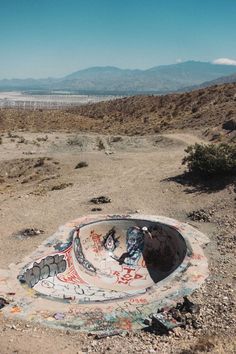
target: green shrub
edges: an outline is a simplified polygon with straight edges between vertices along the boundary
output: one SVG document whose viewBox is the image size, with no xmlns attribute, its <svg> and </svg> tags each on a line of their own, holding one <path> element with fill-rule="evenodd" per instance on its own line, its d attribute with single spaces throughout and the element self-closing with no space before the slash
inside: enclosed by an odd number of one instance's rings
<svg viewBox="0 0 236 354">
<path fill-rule="evenodd" d="M 208 145 L 198 144 L 192 145 L 187 147 L 185 151 L 189 154 L 183 159 L 183 164 L 186 164 L 189 172 L 194 174 L 198 176 L 208 177 L 227 176 L 231 176 L 236 173 L 236 145 L 232 145 L 222 143 L 217 145 L 213 144 Z"/>
</svg>

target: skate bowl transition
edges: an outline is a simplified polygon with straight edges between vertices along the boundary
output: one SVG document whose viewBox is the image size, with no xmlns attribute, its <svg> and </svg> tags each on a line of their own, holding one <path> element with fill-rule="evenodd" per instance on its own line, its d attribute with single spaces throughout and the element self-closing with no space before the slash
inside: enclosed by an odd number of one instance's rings
<svg viewBox="0 0 236 354">
<path fill-rule="evenodd" d="M 83 217 L 68 223 L 60 228 L 53 236 L 48 239 L 31 255 L 18 265 L 11 265 L 9 270 L 0 272 L 0 276 L 5 274 L 5 290 L 8 294 L 15 293 L 11 303 L 3 309 L 6 316 L 17 316 L 54 326 L 93 332 L 107 332 L 142 328 L 144 319 L 156 312 L 161 308 L 172 305 L 182 297 L 188 295 L 201 285 L 208 275 L 207 261 L 202 248 L 208 241 L 207 237 L 191 226 L 165 217 L 141 215 L 100 215 Z"/>
</svg>

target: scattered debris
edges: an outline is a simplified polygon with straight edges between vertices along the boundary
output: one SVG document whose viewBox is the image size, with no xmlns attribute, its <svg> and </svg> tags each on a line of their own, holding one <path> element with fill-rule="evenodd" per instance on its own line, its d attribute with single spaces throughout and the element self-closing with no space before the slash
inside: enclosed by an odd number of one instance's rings
<svg viewBox="0 0 236 354">
<path fill-rule="evenodd" d="M 5 299 L 2 297 L 0 297 L 0 309 L 1 309 L 7 305 L 10 303 Z"/>
<path fill-rule="evenodd" d="M 25 228 L 27 229 L 23 229 L 17 232 L 12 234 L 12 236 L 16 238 L 21 240 L 29 238 L 33 236 L 39 235 L 44 233 L 44 231 L 40 229 L 34 228 Z"/>
<path fill-rule="evenodd" d="M 102 211 L 102 208 L 99 207 L 95 208 L 97 207 L 93 208 L 90 210 L 93 212 L 99 211 Z"/>
<path fill-rule="evenodd" d="M 196 316 L 200 311 L 200 305 L 192 303 L 187 297 L 183 297 L 183 302 L 179 303 L 174 307 L 166 309 L 166 308 L 159 310 L 157 314 L 153 314 L 151 319 L 146 319 L 143 323 L 149 326 L 149 329 L 157 334 L 167 334 L 172 331 L 177 327 L 181 327 L 186 328 L 187 325 L 193 327 L 191 328 L 197 329 L 201 327 L 201 325 L 197 320 Z"/>
<path fill-rule="evenodd" d="M 207 210 L 202 209 L 198 209 L 200 210 L 197 210 L 187 213 L 187 217 L 193 221 L 197 221 L 210 222 L 213 215 L 213 211 L 211 210 L 205 211 Z"/>
<path fill-rule="evenodd" d="M 183 299 L 184 299 L 184 302 L 182 303 L 178 303 L 176 307 L 180 312 L 185 313 L 190 312 L 188 313 L 194 314 L 198 314 L 200 311 L 200 305 L 196 304 L 195 304 L 192 302 L 185 296 Z"/>
<path fill-rule="evenodd" d="M 78 163 L 75 167 L 75 169 L 81 168 L 88 167 L 88 163 L 86 161 L 82 161 Z"/>
<path fill-rule="evenodd" d="M 111 199 L 109 197 L 105 196 L 101 196 L 93 198 L 89 201 L 95 204 L 99 204 L 110 203 L 111 201 Z"/>
<path fill-rule="evenodd" d="M 152 322 L 151 324 L 154 330 L 160 334 L 166 334 L 171 330 L 172 330 L 176 327 L 180 327 L 184 326 L 184 322 L 178 321 L 173 316 L 171 312 L 169 311 L 164 311 L 153 315 L 152 318 Z"/>
</svg>

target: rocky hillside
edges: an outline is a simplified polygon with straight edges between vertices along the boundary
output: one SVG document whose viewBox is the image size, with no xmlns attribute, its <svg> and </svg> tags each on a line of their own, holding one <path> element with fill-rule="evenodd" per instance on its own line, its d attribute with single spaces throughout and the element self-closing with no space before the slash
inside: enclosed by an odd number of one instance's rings
<svg viewBox="0 0 236 354">
<path fill-rule="evenodd" d="M 54 130 L 63 131 L 85 131 L 116 134 L 150 134 L 157 133 L 168 130 L 183 129 L 194 129 L 196 130 L 216 127 L 228 120 L 236 118 L 236 83 L 233 83 L 205 88 L 187 93 L 177 94 L 171 94 L 163 96 L 139 96 L 127 97 L 107 102 L 102 102 L 78 107 L 73 109 L 48 111 L 44 110 L 37 110 L 33 111 L 25 110 L 3 109 L 0 112 L 0 131 L 19 130 L 19 129 L 33 131 L 50 131 Z"/>
</svg>

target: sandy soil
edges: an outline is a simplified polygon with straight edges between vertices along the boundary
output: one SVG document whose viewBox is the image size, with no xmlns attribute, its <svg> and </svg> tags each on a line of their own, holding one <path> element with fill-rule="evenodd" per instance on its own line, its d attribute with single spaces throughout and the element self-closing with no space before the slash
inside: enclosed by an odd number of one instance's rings
<svg viewBox="0 0 236 354">
<path fill-rule="evenodd" d="M 200 352 L 225 353 L 232 353 L 236 351 L 235 328 L 235 303 L 234 292 L 236 276 L 235 271 L 235 193 L 233 185 L 229 185 L 222 190 L 211 192 L 202 191 L 188 185 L 183 185 L 171 179 L 183 172 L 184 168 L 181 163 L 187 145 L 200 141 L 199 137 L 183 133 L 179 133 L 141 137 L 116 137 L 96 135 L 80 135 L 61 133 L 53 133 L 45 134 L 14 132 L 14 134 L 3 134 L 0 149 L 0 239 L 2 247 L 0 249 L 0 268 L 5 268 L 12 262 L 17 262 L 30 253 L 46 238 L 56 231 L 58 227 L 67 221 L 82 215 L 90 214 L 93 206 L 89 201 L 93 196 L 108 195 L 113 202 L 102 206 L 102 213 L 130 213 L 138 211 L 144 214 L 153 214 L 169 216 L 192 224 L 208 235 L 211 241 L 206 250 L 209 260 L 211 275 L 207 283 L 191 298 L 202 307 L 199 319 L 200 327 L 196 329 L 179 330 L 168 336 L 162 336 L 141 332 L 96 340 L 93 336 L 71 331 L 57 331 L 30 323 L 6 320 L 0 313 L 0 354 L 17 353 L 21 354 L 32 353 L 112 353 L 118 351 L 122 353 L 196 353 Z M 24 240 L 18 239 L 13 236 L 18 230 L 32 227 L 43 229 L 44 233 Z M 211 214 L 210 222 L 192 221 L 187 217 L 187 213 L 202 208 Z M 76 164 L 81 161 L 87 161 L 88 167 L 75 169 Z"/>
</svg>

